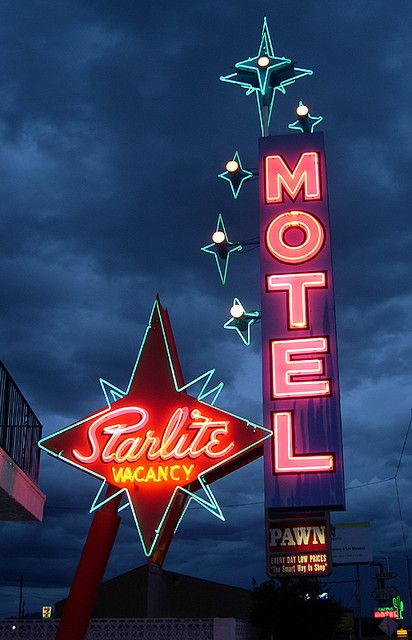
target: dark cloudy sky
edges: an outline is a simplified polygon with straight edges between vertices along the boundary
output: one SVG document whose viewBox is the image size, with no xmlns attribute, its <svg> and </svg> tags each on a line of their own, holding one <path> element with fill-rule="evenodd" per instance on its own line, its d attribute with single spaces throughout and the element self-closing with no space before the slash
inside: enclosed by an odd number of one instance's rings
<svg viewBox="0 0 412 640">
<path fill-rule="evenodd" d="M 49 434 L 104 405 L 98 381 L 100 375 L 121 387 L 126 385 L 156 291 L 169 309 L 186 379 L 214 366 L 226 385 L 218 404 L 259 422 L 261 414 L 259 332 L 248 351 L 233 333 L 222 330 L 234 294 L 252 309 L 259 307 L 258 252 L 234 256 L 227 287 L 220 286 L 211 257 L 199 251 L 213 232 L 218 211 L 223 213 L 232 240 L 258 235 L 257 184 L 247 184 L 237 202 L 216 175 L 237 148 L 246 166 L 256 167 L 258 126 L 255 102 L 237 87 L 219 82 L 219 74 L 231 73 L 234 62 L 256 54 L 264 14 L 268 19 L 276 54 L 294 58 L 296 65 L 314 69 L 314 77 L 301 79 L 278 99 L 270 133 L 286 133 L 299 98 L 310 104 L 312 114 L 323 114 L 329 174 L 347 487 L 394 477 L 409 420 L 412 397 L 411 279 L 410 275 L 411 217 L 411 6 L 409 0 L 296 0 L 271 2 L 209 1 L 0 0 L 0 200 L 1 356 Z M 18 577 L 24 574 L 26 610 L 34 610 L 66 595 L 90 522 L 88 508 L 99 483 L 43 455 L 40 487 L 48 495 L 43 525 L 0 525 L 2 553 L 0 568 L 0 615 L 16 614 Z M 249 587 L 252 579 L 264 580 L 262 465 L 259 461 L 214 486 L 227 517 L 225 525 L 198 509 L 190 509 L 171 548 L 166 569 Z M 347 490 L 347 512 L 334 520 L 373 522 L 375 557 L 389 556 L 393 568 L 401 567 L 404 554 L 394 481 Z M 143 563 L 135 527 L 125 514 L 107 574 L 113 576 Z M 412 525 L 412 442 L 408 441 L 397 477 L 407 536 Z M 345 604 L 353 604 L 354 584 L 341 592 Z M 364 569 L 365 593 L 373 589 L 371 569 Z M 331 579 L 343 579 L 339 569 Z"/>
</svg>

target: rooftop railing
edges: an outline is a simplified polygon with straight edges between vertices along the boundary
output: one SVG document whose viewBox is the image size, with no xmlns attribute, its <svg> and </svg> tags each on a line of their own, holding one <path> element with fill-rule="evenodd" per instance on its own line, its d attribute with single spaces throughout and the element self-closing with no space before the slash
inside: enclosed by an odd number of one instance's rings
<svg viewBox="0 0 412 640">
<path fill-rule="evenodd" d="M 20 468 L 34 483 L 38 484 L 40 451 L 37 444 L 41 436 L 42 426 L 2 362 L 0 360 L 0 446 Z"/>
</svg>

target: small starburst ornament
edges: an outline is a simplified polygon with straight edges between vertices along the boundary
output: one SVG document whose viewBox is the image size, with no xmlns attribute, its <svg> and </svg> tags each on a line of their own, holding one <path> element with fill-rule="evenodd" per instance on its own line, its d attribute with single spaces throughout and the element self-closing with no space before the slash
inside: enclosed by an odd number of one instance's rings
<svg viewBox="0 0 412 640">
<path fill-rule="evenodd" d="M 232 159 L 226 163 L 226 170 L 218 175 L 218 177 L 229 182 L 234 199 L 237 199 L 244 182 L 249 179 L 253 178 L 255 174 L 253 171 L 250 171 L 243 168 L 242 163 L 238 151 L 236 151 Z"/>
<path fill-rule="evenodd" d="M 235 297 L 230 311 L 231 317 L 224 325 L 224 329 L 235 330 L 246 346 L 251 344 L 251 326 L 261 319 L 261 314 L 257 311 L 246 311 L 239 299 Z"/>
<path fill-rule="evenodd" d="M 299 131 L 303 133 L 313 133 L 315 127 L 323 121 L 323 116 L 312 116 L 309 112 L 308 107 L 301 101 L 299 101 L 299 104 L 296 110 L 296 112 L 298 119 L 294 122 L 288 125 L 288 129 Z"/>
<path fill-rule="evenodd" d="M 240 243 L 236 243 L 230 242 L 227 234 L 222 215 L 219 213 L 217 221 L 216 229 L 212 236 L 212 243 L 200 248 L 201 250 L 214 256 L 222 285 L 225 285 L 227 277 L 230 255 L 234 252 L 241 251 L 243 247 Z"/>
</svg>

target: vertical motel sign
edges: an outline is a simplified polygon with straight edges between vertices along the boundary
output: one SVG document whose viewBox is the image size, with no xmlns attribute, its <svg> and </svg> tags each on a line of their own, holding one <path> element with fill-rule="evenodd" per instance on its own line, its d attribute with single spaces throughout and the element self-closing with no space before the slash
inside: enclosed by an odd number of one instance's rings
<svg viewBox="0 0 412 640">
<path fill-rule="evenodd" d="M 344 488 L 336 336 L 325 157 L 322 133 L 261 137 L 259 159 L 260 237 L 263 389 L 264 424 L 272 427 L 273 437 L 265 442 L 265 506 L 268 511 L 344 509 Z"/>
</svg>

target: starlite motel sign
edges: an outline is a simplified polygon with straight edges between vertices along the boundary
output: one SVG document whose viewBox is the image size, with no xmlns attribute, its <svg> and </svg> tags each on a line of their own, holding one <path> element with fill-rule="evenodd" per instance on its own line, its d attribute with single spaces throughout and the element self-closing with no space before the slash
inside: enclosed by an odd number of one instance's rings
<svg viewBox="0 0 412 640">
<path fill-rule="evenodd" d="M 223 514 L 210 488 L 209 484 L 262 455 L 263 441 L 271 436 L 270 431 L 251 422 L 215 407 L 214 403 L 222 387 L 222 383 L 211 389 L 207 388 L 214 370 L 209 371 L 185 386 L 167 312 L 157 299 L 153 306 L 148 325 L 128 386 L 125 391 L 101 379 L 101 385 L 107 402 L 106 406 L 58 432 L 41 440 L 39 446 L 53 456 L 100 479 L 102 484 L 92 506 L 93 511 L 122 492 L 126 501 L 122 508 L 130 506 L 144 551 L 151 562 L 161 565 L 171 540 L 191 500 L 195 501 L 223 521 Z M 189 394 L 188 388 L 196 388 L 196 383 L 200 389 L 196 395 Z M 108 485 L 112 488 L 109 499 L 104 497 Z"/>
<path fill-rule="evenodd" d="M 306 509 L 344 509 L 344 488 L 337 356 L 330 231 L 327 192 L 325 156 L 322 133 L 260 138 L 260 242 L 264 424 L 273 430 L 273 438 L 265 443 L 265 494 L 266 508 L 283 510 Z"/>
</svg>

